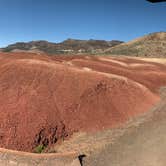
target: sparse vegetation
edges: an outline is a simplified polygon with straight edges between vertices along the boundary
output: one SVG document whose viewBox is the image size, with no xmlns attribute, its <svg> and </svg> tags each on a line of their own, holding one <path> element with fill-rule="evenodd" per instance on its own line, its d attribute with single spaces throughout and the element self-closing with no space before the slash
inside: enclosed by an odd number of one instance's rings
<svg viewBox="0 0 166 166">
<path fill-rule="evenodd" d="M 42 152 L 46 147 L 43 145 L 38 145 L 34 150 L 35 153 L 42 153 Z"/>
<path fill-rule="evenodd" d="M 136 39 L 127 43 L 121 44 L 111 48 L 105 50 L 104 53 L 107 54 L 120 55 L 137 56 L 141 57 L 145 56 L 161 57 L 165 57 L 166 55 L 166 32 L 159 32 L 161 33 L 156 33 L 150 34 L 146 36 Z"/>
</svg>

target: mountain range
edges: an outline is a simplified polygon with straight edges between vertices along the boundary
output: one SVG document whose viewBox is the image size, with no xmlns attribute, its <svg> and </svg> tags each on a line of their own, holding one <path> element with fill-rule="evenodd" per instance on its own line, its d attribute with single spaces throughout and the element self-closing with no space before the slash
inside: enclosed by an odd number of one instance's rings
<svg viewBox="0 0 166 166">
<path fill-rule="evenodd" d="M 89 39 L 91 40 L 86 40 L 68 39 L 60 43 L 55 43 L 42 40 L 38 41 L 24 42 L 20 42 L 13 44 L 1 49 L 1 52 L 31 52 L 35 53 L 56 54 L 87 54 L 108 55 L 120 55 L 148 57 L 166 57 L 166 32 L 155 32 L 157 33 L 152 33 L 128 42 L 125 42 L 117 40 L 108 41 L 102 40 L 97 40 Z"/>
<path fill-rule="evenodd" d="M 36 52 L 41 52 L 49 54 L 63 54 L 74 53 L 76 54 L 81 53 L 95 53 L 102 52 L 107 49 L 119 44 L 123 43 L 122 41 L 112 40 L 114 41 L 96 40 L 80 40 L 72 39 L 68 39 L 60 43 L 54 43 L 46 41 L 33 41 L 25 43 L 26 42 L 20 42 L 13 44 L 10 45 L 5 48 L 2 48 L 2 51 L 5 52 L 17 52 L 21 51 Z"/>
</svg>

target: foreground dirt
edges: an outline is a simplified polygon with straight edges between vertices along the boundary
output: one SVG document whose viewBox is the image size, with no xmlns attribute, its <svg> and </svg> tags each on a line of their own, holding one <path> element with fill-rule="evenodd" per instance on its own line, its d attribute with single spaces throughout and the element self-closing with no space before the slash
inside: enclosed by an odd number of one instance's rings
<svg viewBox="0 0 166 166">
<path fill-rule="evenodd" d="M 166 146 L 165 141 L 166 137 L 165 134 L 166 124 L 165 120 L 166 116 L 166 103 L 163 99 L 159 104 L 147 113 L 139 117 L 133 119 L 129 122 L 122 128 L 115 129 L 103 131 L 97 133 L 89 134 L 81 134 L 74 135 L 72 139 L 66 141 L 60 146 L 58 150 L 61 150 L 61 153 L 49 154 L 41 154 L 43 155 L 29 153 L 17 152 L 9 150 L 4 149 L 0 149 L 0 165 L 5 166 L 11 166 L 15 165 L 19 166 L 23 165 L 32 166 L 30 165 L 39 166 L 79 166 L 103 166 L 101 165 L 108 166 L 112 165 L 119 166 L 141 166 L 165 166 L 166 161 L 165 158 L 165 152 Z M 160 91 L 164 100 L 165 96 L 165 92 L 166 88 L 162 88 Z M 80 152 L 79 153 L 75 152 L 71 154 L 72 149 Z M 79 156 L 83 156 L 80 163 Z"/>
<path fill-rule="evenodd" d="M 85 158 L 84 162 L 84 166 L 120 166 L 165 166 L 166 162 L 165 153 L 166 155 L 166 137 L 165 133 L 166 129 L 166 100 L 164 100 L 158 104 L 153 111 L 147 114 L 144 118 L 144 122 L 137 126 L 138 125 L 135 126 L 136 121 L 133 121 L 131 127 L 126 130 L 125 130 L 124 134 L 117 139 L 114 143 L 109 143 L 103 148 L 99 149 L 91 154 Z M 139 122 L 139 119 L 136 120 Z"/>
<path fill-rule="evenodd" d="M 45 55 L 40 55 L 27 53 L 12 53 L 8 54 L 0 53 L 0 129 L 0 147 L 17 150 L 33 152 L 35 148 L 41 145 L 49 148 L 56 143 L 60 142 L 65 139 L 69 139 L 73 133 L 82 132 L 95 132 L 103 130 L 115 128 L 123 124 L 132 118 L 147 112 L 160 100 L 159 96 L 157 92 L 160 87 L 166 85 L 166 66 L 163 64 L 127 58 L 94 57 L 68 56 L 57 56 L 49 57 Z"/>
<path fill-rule="evenodd" d="M 13 151 L 5 149 L 1 149 L 0 147 L 0 166 L 81 166 L 78 156 L 78 154 L 69 152 L 71 153 L 55 154 L 34 154 L 30 153 Z"/>
</svg>

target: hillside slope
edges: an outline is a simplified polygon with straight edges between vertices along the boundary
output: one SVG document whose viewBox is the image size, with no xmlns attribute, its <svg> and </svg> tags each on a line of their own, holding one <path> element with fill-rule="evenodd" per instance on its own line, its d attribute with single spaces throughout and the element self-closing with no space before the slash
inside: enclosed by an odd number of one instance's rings
<svg viewBox="0 0 166 166">
<path fill-rule="evenodd" d="M 145 57 L 143 56 L 152 57 L 150 56 L 159 57 L 166 57 L 166 32 L 160 32 L 158 33 L 153 33 L 140 38 L 134 40 L 126 43 L 121 44 L 112 48 L 107 49 L 103 52 L 106 54 L 123 55 L 134 56 Z"/>
</svg>

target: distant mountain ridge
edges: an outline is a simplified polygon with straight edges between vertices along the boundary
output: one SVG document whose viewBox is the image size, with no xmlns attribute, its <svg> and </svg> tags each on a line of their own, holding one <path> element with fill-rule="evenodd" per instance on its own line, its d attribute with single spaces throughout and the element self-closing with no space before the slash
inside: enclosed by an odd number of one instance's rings
<svg viewBox="0 0 166 166">
<path fill-rule="evenodd" d="M 148 57 L 152 57 L 150 56 L 157 57 L 166 57 L 166 32 L 155 32 L 157 33 L 152 33 L 150 34 L 139 38 L 116 46 L 112 48 L 107 49 L 102 53 L 105 54 L 122 55 L 132 56 L 136 56 L 141 57 L 139 56 Z"/>
<path fill-rule="evenodd" d="M 72 39 L 68 39 L 60 43 L 54 43 L 42 40 L 38 41 L 24 42 L 20 42 L 13 44 L 10 45 L 5 48 L 2 48 L 1 51 L 6 52 L 17 52 L 21 51 L 32 52 L 41 52 L 49 54 L 58 54 L 77 53 L 98 53 L 102 52 L 106 49 L 110 48 L 119 44 L 123 43 L 122 41 L 114 40 L 110 41 L 100 40 L 80 40 Z"/>
<path fill-rule="evenodd" d="M 19 42 L 0 49 L 1 52 L 31 52 L 35 53 L 56 54 L 87 54 L 108 55 L 124 55 L 128 56 L 149 57 L 166 57 L 166 32 L 155 32 L 157 33 L 152 33 L 128 42 L 124 42 L 116 40 L 109 41 L 101 40 L 94 40 L 92 39 L 88 40 L 68 39 L 60 43 L 54 43 L 42 40 L 37 41 L 25 42 Z"/>
</svg>

